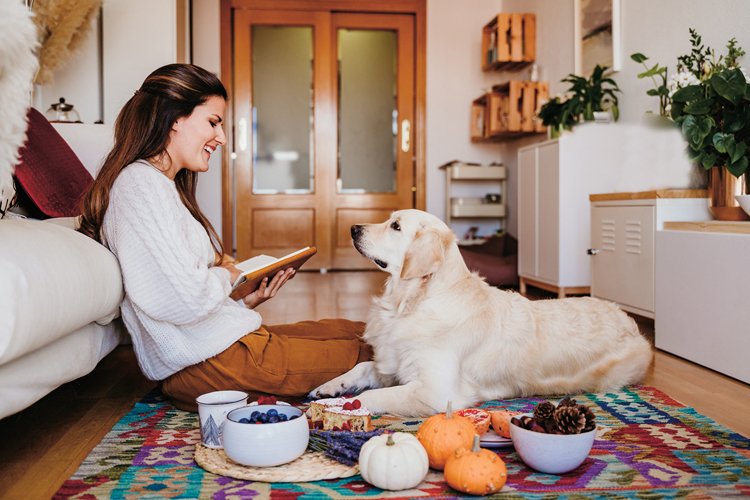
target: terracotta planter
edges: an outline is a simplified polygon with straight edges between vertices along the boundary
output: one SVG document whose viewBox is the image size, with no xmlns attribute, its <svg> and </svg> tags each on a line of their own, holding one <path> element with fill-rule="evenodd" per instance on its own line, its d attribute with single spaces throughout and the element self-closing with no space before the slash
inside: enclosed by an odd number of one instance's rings
<svg viewBox="0 0 750 500">
<path fill-rule="evenodd" d="M 715 220 L 735 221 L 750 220 L 750 217 L 744 212 L 735 199 L 735 195 L 749 194 L 747 184 L 746 174 L 738 178 L 733 175 L 724 167 L 712 167 L 708 173 L 708 187 L 709 209 Z"/>
</svg>

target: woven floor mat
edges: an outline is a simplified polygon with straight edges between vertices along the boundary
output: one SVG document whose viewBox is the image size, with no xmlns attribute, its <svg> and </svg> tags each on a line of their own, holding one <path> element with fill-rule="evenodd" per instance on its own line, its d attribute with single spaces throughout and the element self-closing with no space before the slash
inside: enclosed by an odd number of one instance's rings
<svg viewBox="0 0 750 500">
<path fill-rule="evenodd" d="M 307 452 L 297 459 L 289 463 L 273 467 L 254 467 L 238 464 L 229 459 L 222 449 L 214 449 L 206 447 L 199 443 L 195 450 L 195 460 L 197 464 L 209 472 L 237 479 L 267 482 L 306 482 L 350 477 L 359 473 L 358 466 L 348 466 L 328 458 L 321 452 Z"/>
</svg>

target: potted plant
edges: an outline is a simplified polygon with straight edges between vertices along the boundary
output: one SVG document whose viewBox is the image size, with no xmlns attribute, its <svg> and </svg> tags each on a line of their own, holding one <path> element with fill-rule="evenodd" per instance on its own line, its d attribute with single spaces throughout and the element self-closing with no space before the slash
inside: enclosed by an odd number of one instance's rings
<svg viewBox="0 0 750 500">
<path fill-rule="evenodd" d="M 609 77 L 608 67 L 597 65 L 591 75 L 587 78 L 573 74 L 567 76 L 560 81 L 570 84 L 566 97 L 554 97 L 541 107 L 538 114 L 544 125 L 550 127 L 551 137 L 557 137 L 562 130 L 570 130 L 575 125 L 583 121 L 594 121 L 596 112 L 605 112 L 610 113 L 616 122 L 619 117 L 618 99 L 616 93 L 620 91 L 615 81 Z"/>
<path fill-rule="evenodd" d="M 739 206 L 734 196 L 748 193 L 746 173 L 750 164 L 750 89 L 747 76 L 738 61 L 745 53 L 733 37 L 727 44 L 727 53 L 717 57 L 712 49 L 703 45 L 700 34 L 690 28 L 691 53 L 678 57 L 677 73 L 667 81 L 667 68 L 656 65 L 639 74 L 639 78 L 660 76 L 661 82 L 647 93 L 660 98 L 660 112 L 678 124 L 687 143 L 690 158 L 709 172 L 708 178 L 710 207 L 714 218 L 721 220 L 742 220 L 748 218 Z M 634 61 L 644 64 L 648 58 L 641 53 L 630 55 Z"/>
</svg>

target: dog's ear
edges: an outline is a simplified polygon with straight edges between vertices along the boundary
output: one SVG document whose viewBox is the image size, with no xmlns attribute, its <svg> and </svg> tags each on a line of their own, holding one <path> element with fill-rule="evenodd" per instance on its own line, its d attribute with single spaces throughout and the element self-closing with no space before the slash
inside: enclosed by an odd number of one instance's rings
<svg viewBox="0 0 750 500">
<path fill-rule="evenodd" d="M 449 238 L 440 232 L 433 229 L 424 229 L 417 232 L 414 240 L 406 252 L 403 263 L 400 277 L 403 279 L 408 279 L 426 276 L 433 273 L 438 270 L 445 260 L 445 254 L 450 242 Z"/>
</svg>

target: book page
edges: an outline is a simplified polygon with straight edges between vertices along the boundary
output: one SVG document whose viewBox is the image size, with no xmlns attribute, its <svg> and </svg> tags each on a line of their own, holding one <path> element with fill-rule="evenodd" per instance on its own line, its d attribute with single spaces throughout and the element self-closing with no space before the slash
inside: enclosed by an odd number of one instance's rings
<svg viewBox="0 0 750 500">
<path fill-rule="evenodd" d="M 245 274 L 259 269 L 279 260 L 278 258 L 266 255 L 258 255 L 256 256 L 236 264 L 234 265 Z"/>
</svg>

